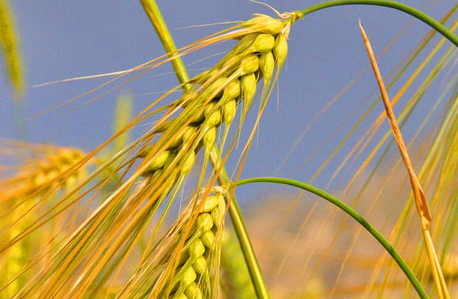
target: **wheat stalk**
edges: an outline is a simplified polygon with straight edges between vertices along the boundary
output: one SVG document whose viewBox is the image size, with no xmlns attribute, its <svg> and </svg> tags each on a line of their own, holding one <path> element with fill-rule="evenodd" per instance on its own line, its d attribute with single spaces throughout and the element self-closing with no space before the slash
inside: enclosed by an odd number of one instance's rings
<svg viewBox="0 0 458 299">
<path fill-rule="evenodd" d="M 195 163 L 197 153 L 203 148 L 207 161 L 214 146 L 218 140 L 218 128 L 225 123 L 225 135 L 234 119 L 239 106 L 243 106 L 240 118 L 242 123 L 253 101 L 259 80 L 264 77 L 264 86 L 270 86 L 271 80 L 284 63 L 287 53 L 286 41 L 290 26 L 295 19 L 296 15 L 286 15 L 285 21 L 262 15 L 257 16 L 232 28 L 234 30 L 217 37 L 212 37 L 200 43 L 211 43 L 230 38 L 235 38 L 239 40 L 238 44 L 218 63 L 214 67 L 190 80 L 187 84 L 190 88 L 183 96 L 168 106 L 157 111 L 168 109 L 162 118 L 143 137 L 125 149 L 137 148 L 127 170 L 136 165 L 124 182 L 120 183 L 93 214 L 88 217 L 72 234 L 67 237 L 52 258 L 53 264 L 43 268 L 21 291 L 18 296 L 37 296 L 41 298 L 52 298 L 59 296 L 84 297 L 88 292 L 93 296 L 97 295 L 111 275 L 117 276 L 154 215 L 165 204 L 162 215 L 157 222 L 138 266 L 133 275 L 135 277 L 144 272 L 143 267 L 151 261 L 151 252 L 162 249 L 155 244 L 155 238 L 182 185 Z M 132 298 L 132 294 L 144 290 L 144 285 L 136 284 L 137 280 L 133 278 L 119 294 L 119 298 L 123 297 Z M 173 270 L 164 272 L 164 278 L 155 283 L 154 293 L 169 289 L 176 291 L 166 278 L 173 274 Z M 206 162 L 205 160 L 196 189 L 200 189 L 204 182 Z M 209 189 L 214 186 L 219 168 L 206 183 Z M 134 125 L 145 116 L 139 116 L 126 126 L 126 130 Z M 270 91 L 265 91 L 263 100 L 264 102 Z M 223 135 L 222 144 L 227 137 Z M 152 269 L 157 275 L 158 269 Z M 196 49 L 202 45 L 196 44 Z"/>
<path fill-rule="evenodd" d="M 225 122 L 226 128 L 223 140 L 225 140 L 228 129 L 234 118 L 238 106 L 243 103 L 241 121 L 242 123 L 250 107 L 256 92 L 257 83 L 263 76 L 265 90 L 269 86 L 276 65 L 280 68 L 284 63 L 287 53 L 286 35 L 282 32 L 286 25 L 281 21 L 264 16 L 258 16 L 244 23 L 240 26 L 262 28 L 261 33 L 251 33 L 241 37 L 239 44 L 234 47 L 224 59 L 213 68 L 191 80 L 193 86 L 200 86 L 200 93 L 189 92 L 177 102 L 185 109 L 177 118 L 162 124 L 155 132 L 164 134 L 158 142 L 160 144 L 162 138 L 165 145 L 170 136 L 178 136 L 169 143 L 166 149 L 158 153 L 145 170 L 144 176 L 154 176 L 158 171 L 162 172 L 179 156 L 181 151 L 191 149 L 196 152 L 200 146 L 204 147 L 207 157 L 213 149 L 217 135 L 217 127 Z M 139 153 L 139 157 L 148 158 L 156 144 Z M 271 24 L 270 26 L 260 25 L 258 22 Z M 192 118 L 186 121 L 182 119 L 181 114 L 186 118 Z M 182 123 L 190 124 L 183 129 Z M 172 282 L 170 287 L 174 288 L 176 284 Z M 182 294 L 182 291 L 178 291 L 174 294 Z M 176 180 L 181 183 L 181 176 Z M 178 127 L 181 131 L 173 131 Z M 262 32 L 276 33 L 275 35 Z M 190 164 L 195 161 L 192 157 Z"/>
<path fill-rule="evenodd" d="M 223 145 L 230 125 L 235 117 L 238 106 L 244 104 L 240 119 L 242 124 L 246 116 L 256 93 L 257 83 L 264 76 L 264 85 L 268 86 L 273 75 L 276 64 L 280 68 L 283 64 L 287 54 L 286 35 L 289 31 L 290 22 L 285 22 L 262 15 L 258 15 L 252 19 L 241 24 L 240 27 L 245 27 L 237 37 L 241 40 L 224 58 L 211 69 L 191 80 L 191 89 L 171 107 L 171 111 L 175 111 L 179 107 L 184 109 L 175 119 L 160 122 L 153 134 L 163 134 L 154 145 L 145 145 L 136 157 L 145 158 L 140 167 L 142 177 L 155 177 L 155 181 L 164 176 L 174 185 L 179 186 L 194 164 L 196 154 L 203 145 L 208 157 L 217 139 L 217 128 L 224 123 L 226 128 L 223 138 Z M 172 168 L 179 169 L 175 172 Z"/>
<path fill-rule="evenodd" d="M 158 293 L 160 298 L 216 298 L 218 287 L 219 256 L 221 249 L 221 235 L 226 209 L 223 194 L 218 191 L 210 195 L 203 194 L 201 198 L 192 200 L 185 211 L 171 228 L 164 242 L 172 245 L 167 249 L 161 248 L 166 255 L 161 263 L 165 268 L 159 275 L 152 292 L 154 299 Z M 169 239 L 175 240 L 171 243 Z"/>
<path fill-rule="evenodd" d="M 176 187 L 180 185 L 195 163 L 195 156 L 202 146 L 208 157 L 214 146 L 217 139 L 217 128 L 225 122 L 225 133 L 222 139 L 224 144 L 228 129 L 235 117 L 239 105 L 243 104 L 241 119 L 242 123 L 250 107 L 256 92 L 257 82 L 264 76 L 266 87 L 270 83 L 276 64 L 281 67 L 287 54 L 286 35 L 289 29 L 290 23 L 264 16 L 257 16 L 251 20 L 243 23 L 239 26 L 252 29 L 237 37 L 241 40 L 222 60 L 211 69 L 199 75 L 190 81 L 191 89 L 172 106 L 171 110 L 175 111 L 179 107 L 184 109 L 175 119 L 163 121 L 154 129 L 153 135 L 162 134 L 158 141 L 152 145 L 145 145 L 136 157 L 145 159 L 140 167 L 142 176 L 149 178 L 151 182 L 168 182 Z"/>
</svg>

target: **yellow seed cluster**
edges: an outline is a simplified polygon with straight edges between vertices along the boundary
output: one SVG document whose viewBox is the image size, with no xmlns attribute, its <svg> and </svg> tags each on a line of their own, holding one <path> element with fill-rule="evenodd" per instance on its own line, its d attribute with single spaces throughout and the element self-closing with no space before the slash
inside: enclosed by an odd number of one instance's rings
<svg viewBox="0 0 458 299">
<path fill-rule="evenodd" d="M 3 182 L 8 188 L 4 190 L 0 187 L 0 192 L 4 198 L 15 198 L 27 196 L 35 192 L 44 192 L 54 187 L 71 188 L 75 184 L 77 180 L 83 176 L 86 171 L 84 167 L 79 168 L 76 172 L 64 177 L 63 174 L 81 160 L 85 155 L 80 149 L 66 148 L 52 148 L 44 157 L 26 160 L 24 164 L 19 167 L 18 173 L 7 180 Z"/>
<path fill-rule="evenodd" d="M 35 168 L 33 173 L 30 173 L 30 186 L 33 188 L 38 188 L 55 183 L 60 185 L 62 182 L 54 181 L 59 178 L 60 178 L 62 174 L 73 166 L 84 157 L 84 153 L 77 149 L 63 148 L 53 153 L 48 155 L 43 159 L 36 164 L 38 168 Z M 65 182 L 64 181 L 64 185 L 71 185 L 71 179 L 66 178 L 69 180 Z"/>
<path fill-rule="evenodd" d="M 159 137 L 153 145 L 145 145 L 136 156 L 143 159 L 140 173 L 155 185 L 159 180 L 167 187 L 161 196 L 165 198 L 172 189 L 177 190 L 179 185 L 194 165 L 197 152 L 203 147 L 207 156 L 218 141 L 218 128 L 224 124 L 226 132 L 236 117 L 238 107 L 243 106 L 240 118 L 242 123 L 256 95 L 258 82 L 264 77 L 264 89 L 269 88 L 275 73 L 284 63 L 287 53 L 287 34 L 290 22 L 259 15 L 246 22 L 241 23 L 235 30 L 238 42 L 228 54 L 212 68 L 192 79 L 187 85 L 190 89 L 172 105 L 171 111 L 176 111 L 178 107 L 184 109 L 174 118 L 163 119 L 153 129 L 154 135 Z M 175 228 L 184 244 L 172 272 L 164 271 L 158 277 L 153 293 L 160 298 L 188 299 L 215 298 L 216 291 L 211 286 L 216 281 L 215 270 L 209 264 L 209 258 L 220 255 L 221 238 L 215 238 L 216 234 L 221 232 L 221 225 L 225 210 L 224 198 L 222 194 L 207 196 L 202 204 L 195 205 L 184 219 Z M 182 227 L 189 227 L 189 219 L 195 219 L 192 231 L 185 236 Z M 194 208 L 203 206 L 201 211 Z"/>
<path fill-rule="evenodd" d="M 128 297 L 143 292 L 142 297 L 191 299 L 216 298 L 218 287 L 217 274 L 221 248 L 221 234 L 226 208 L 223 194 L 219 193 L 197 198 L 193 202 L 168 233 L 156 242 L 156 237 L 180 185 L 193 167 L 199 150 L 204 149 L 208 160 L 210 152 L 218 141 L 218 131 L 224 124 L 226 131 L 236 118 L 237 109 L 242 106 L 241 121 L 243 121 L 255 97 L 259 81 L 264 78 L 264 88 L 270 87 L 270 82 L 285 60 L 287 53 L 286 34 L 290 22 L 259 15 L 235 27 L 233 31 L 219 35 L 220 40 L 232 38 L 238 41 L 236 46 L 219 62 L 212 68 L 186 83 L 189 90 L 166 111 L 164 118 L 143 137 L 142 149 L 135 153 L 135 158 L 140 159 L 138 168 L 132 171 L 132 176 L 126 171 L 121 178 L 125 178 L 84 223 L 61 241 L 57 241 L 64 245 L 55 253 L 51 252 L 50 264 L 43 267 L 39 273 L 32 273 L 33 277 L 18 295 L 35 293 L 40 297 L 70 296 L 77 297 L 104 292 L 102 288 L 108 278 L 114 277 L 113 283 L 124 265 L 130 261 L 128 257 L 157 210 L 164 208 L 163 216 L 158 221 L 138 268 L 118 297 Z M 86 156 L 78 150 L 63 149 L 29 163 L 23 167 L 12 185 L 21 186 L 12 198 L 29 197 L 28 203 L 34 210 L 42 190 L 50 198 L 54 191 L 66 187 L 85 168 L 78 162 Z M 16 260 L 25 255 L 26 244 L 18 238 L 19 249 L 10 256 Z M 30 226 L 35 229 L 50 217 L 54 217 L 54 209 L 50 215 L 46 214 Z M 204 186 L 207 173 L 204 167 L 198 186 Z M 115 157 L 99 169 L 103 170 L 112 161 L 116 161 Z M 48 275 L 48 269 L 54 271 L 59 275 Z M 160 206 L 164 200 L 169 200 L 166 207 Z M 145 177 L 141 182 L 136 181 L 140 175 Z M 129 159 L 124 165 L 134 166 Z M 136 147 L 134 142 L 126 151 Z M 16 237 L 16 232 L 12 232 L 11 239 Z M 115 156 L 121 157 L 125 150 Z M 225 138 L 219 138 L 222 145 Z"/>
<path fill-rule="evenodd" d="M 207 196 L 202 205 L 198 205 L 201 209 L 193 225 L 192 231 L 187 235 L 173 279 L 166 284 L 170 287 L 171 293 L 167 296 L 163 295 L 164 298 L 196 299 L 207 298 L 214 298 L 208 294 L 212 293 L 210 278 L 213 274 L 211 273 L 209 264 L 211 259 L 218 253 L 221 245 L 220 234 L 225 212 L 225 203 L 223 194 L 220 194 Z M 192 220 L 192 217 L 187 216 L 186 221 L 179 223 L 183 228 Z"/>
<path fill-rule="evenodd" d="M 224 58 L 211 69 L 199 75 L 191 81 L 192 89 L 177 101 L 185 110 L 176 118 L 162 123 L 154 132 L 164 134 L 159 142 L 167 147 L 154 155 L 143 174 L 145 176 L 152 175 L 156 172 L 164 169 L 176 159 L 176 164 L 180 169 L 181 174 L 186 174 L 193 166 L 196 153 L 202 145 L 208 153 L 213 147 L 217 139 L 217 129 L 223 122 L 229 127 L 236 115 L 237 107 L 243 102 L 242 122 L 248 111 L 256 94 L 258 80 L 264 78 L 264 87 L 267 88 L 273 76 L 276 65 L 279 69 L 284 63 L 287 53 L 287 44 L 286 37 L 283 31 L 288 22 L 261 15 L 240 24 L 239 27 L 244 28 L 244 33 L 238 36 L 239 42 Z M 138 156 L 144 158 L 148 156 L 150 148 L 146 147 Z"/>
<path fill-rule="evenodd" d="M 8 228 L 7 232 L 0 237 L 0 243 L 8 241 L 21 234 L 35 219 L 39 202 L 44 202 L 41 196 L 50 189 L 55 190 L 62 188 L 71 188 L 85 170 L 81 167 L 75 174 L 65 177 L 61 175 L 80 160 L 85 155 L 81 150 L 69 148 L 46 148 L 48 154 L 40 158 L 27 160 L 20 168 L 16 175 L 2 182 L 7 186 L 6 191 L 0 187 L 0 207 L 9 213 L 3 219 L 3 224 Z M 0 265 L 3 270 L 3 274 L 0 278 L 0 283 L 5 286 L 9 280 L 13 279 L 6 289 L 0 290 L 0 298 L 10 298 L 21 286 L 25 284 L 31 273 L 17 275 L 23 271 L 23 266 L 35 252 L 41 250 L 41 245 L 45 246 L 46 242 L 38 241 L 40 233 L 36 232 L 32 235 L 27 236 L 12 246 L 0 256 Z"/>
</svg>

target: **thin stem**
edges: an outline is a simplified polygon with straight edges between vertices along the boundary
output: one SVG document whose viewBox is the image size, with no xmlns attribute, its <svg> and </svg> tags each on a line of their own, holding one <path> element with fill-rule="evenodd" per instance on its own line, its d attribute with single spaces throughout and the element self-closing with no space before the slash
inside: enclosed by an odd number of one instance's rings
<svg viewBox="0 0 458 299">
<path fill-rule="evenodd" d="M 237 238 L 239 241 L 252 282 L 255 291 L 258 299 L 264 298 L 266 299 L 270 298 L 268 291 L 253 248 L 237 199 L 233 193 L 228 192 L 226 198 L 229 208 L 229 212 Z M 230 179 L 225 168 L 222 166 L 218 176 L 219 185 L 225 186 L 231 183 Z M 210 157 L 213 164 L 218 168 L 220 153 L 215 147 Z"/>
<path fill-rule="evenodd" d="M 359 24 L 365 47 L 368 53 L 369 59 L 380 90 L 382 99 L 391 129 L 395 140 L 397 144 L 402 158 L 408 172 L 414 196 L 417 209 L 421 222 L 423 236 L 432 273 L 438 295 L 440 299 L 444 298 L 448 299 L 450 298 L 445 281 L 429 231 L 430 222 L 432 218 L 426 197 L 416 174 L 409 156 L 407 148 L 405 144 L 404 139 L 398 124 L 381 74 L 369 39 L 361 23 Z"/>
<path fill-rule="evenodd" d="M 379 232 L 358 213 L 352 208 L 334 196 L 326 192 L 311 185 L 298 181 L 290 179 L 277 177 L 255 177 L 239 180 L 235 185 L 239 186 L 251 183 L 258 183 L 262 182 L 275 183 L 293 186 L 317 195 L 338 207 L 359 223 L 373 236 L 377 239 L 377 240 L 393 258 L 405 274 L 417 292 L 421 299 L 425 299 L 429 298 L 422 286 L 412 271 L 407 264 L 387 240 L 383 236 L 380 232 Z"/>
<path fill-rule="evenodd" d="M 258 262 L 246 228 L 242 214 L 235 195 L 229 193 L 225 195 L 225 199 L 229 207 L 229 212 L 237 238 L 240 244 L 251 279 L 254 288 L 258 299 L 269 299 L 270 297 Z M 177 53 L 177 49 L 174 42 L 155 0 L 140 0 L 143 7 L 161 40 L 165 49 L 169 53 Z M 229 177 L 225 168 L 219 165 L 220 161 L 220 150 L 215 146 L 210 156 L 210 159 L 215 169 L 221 168 L 218 174 L 218 181 L 220 185 L 226 185 L 230 183 Z M 187 90 L 191 87 L 183 83 L 189 82 L 189 77 L 187 73 L 185 65 L 180 57 L 175 57 L 171 62 L 174 68 L 180 83 L 184 84 L 182 89 Z"/>
<path fill-rule="evenodd" d="M 458 37 L 450 30 L 439 22 L 432 18 L 426 14 L 416 9 L 401 3 L 396 2 L 392 1 L 380 0 L 337 0 L 333 1 L 330 1 L 318 4 L 302 10 L 297 11 L 297 12 L 301 18 L 305 17 L 306 15 L 319 10 L 331 7 L 345 5 L 361 4 L 364 5 L 372 5 L 388 7 L 401 11 L 411 15 L 416 18 L 422 21 L 434 29 L 441 34 L 456 46 L 458 47 Z"/>
<path fill-rule="evenodd" d="M 158 35 L 167 53 L 169 53 L 172 55 L 177 53 L 177 48 L 158 7 L 154 0 L 140 0 L 143 7 L 146 13 Z M 189 77 L 185 66 L 181 58 L 177 57 L 171 61 L 179 82 L 183 84 L 189 81 Z M 184 85 L 183 89 L 187 90 L 187 85 Z"/>
</svg>

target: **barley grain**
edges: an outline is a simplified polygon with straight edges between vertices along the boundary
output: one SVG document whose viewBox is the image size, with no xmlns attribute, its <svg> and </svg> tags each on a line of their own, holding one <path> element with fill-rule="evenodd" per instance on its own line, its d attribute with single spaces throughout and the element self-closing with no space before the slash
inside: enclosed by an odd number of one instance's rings
<svg viewBox="0 0 458 299">
<path fill-rule="evenodd" d="M 143 157 L 147 166 L 143 176 L 151 177 L 160 171 L 156 177 L 161 177 L 171 171 L 165 166 L 178 167 L 180 175 L 175 184 L 179 184 L 195 164 L 195 156 L 202 146 L 208 155 L 217 141 L 217 128 L 225 122 L 225 136 L 223 136 L 223 144 L 227 134 L 229 126 L 235 118 L 238 106 L 242 104 L 243 108 L 240 119 L 243 123 L 256 94 L 258 81 L 264 77 L 264 90 L 270 86 L 276 65 L 278 71 L 286 58 L 287 52 L 285 26 L 290 26 L 290 22 L 278 20 L 266 16 L 258 15 L 238 27 L 245 27 L 244 34 L 238 36 L 239 42 L 224 58 L 211 69 L 197 76 L 190 81 L 191 90 L 182 97 L 175 104 L 184 110 L 174 119 L 163 122 L 153 133 L 162 135 L 157 143 L 167 145 L 163 147 L 153 146 L 145 147 L 150 153 L 140 153 L 137 157 Z M 193 296 L 197 298 L 214 298 L 208 294 L 209 264 L 209 257 L 218 239 L 215 234 L 222 223 L 225 211 L 222 195 L 214 195 L 206 198 L 204 203 L 198 212 L 194 209 L 187 214 L 192 215 L 197 214 L 194 225 L 189 236 L 186 236 L 183 244 L 184 252 L 179 255 L 176 270 L 169 269 L 159 276 L 154 292 L 164 297 L 179 298 L 189 298 Z M 174 230 L 181 231 L 190 220 L 181 220 Z M 170 163 L 162 163 L 165 156 L 170 159 Z"/>
<path fill-rule="evenodd" d="M 221 240 L 220 235 L 226 209 L 222 193 L 218 193 L 210 196 L 196 195 L 194 199 L 166 236 L 156 241 L 157 232 L 185 180 L 196 163 L 196 156 L 203 147 L 206 155 L 197 187 L 198 190 L 207 182 L 212 182 L 217 174 L 213 172 L 207 181 L 206 160 L 217 143 L 223 148 L 229 127 L 236 116 L 238 106 L 242 105 L 241 121 L 243 121 L 254 99 L 258 82 L 265 76 L 264 86 L 271 88 L 275 82 L 270 79 L 276 68 L 277 74 L 286 56 L 285 47 L 287 28 L 293 22 L 278 20 L 265 16 L 257 15 L 252 19 L 233 28 L 234 30 L 211 40 L 216 41 L 232 38 L 239 40 L 238 44 L 218 63 L 211 69 L 195 77 L 187 84 L 190 88 L 183 96 L 162 110 L 165 114 L 150 131 L 131 147 L 136 149 L 132 155 L 137 160 L 130 164 L 129 175 L 107 198 L 103 205 L 71 236 L 65 240 L 65 245 L 53 261 L 57 268 L 52 270 L 58 274 L 48 278 L 46 268 L 29 285 L 27 292 L 35 293 L 45 299 L 64 294 L 73 298 L 82 298 L 92 285 L 99 283 L 100 275 L 107 278 L 121 264 L 127 261 L 128 254 L 134 250 L 135 244 L 157 211 L 164 211 L 160 217 L 140 263 L 119 298 L 130 298 L 141 292 L 141 297 L 150 298 L 214 298 L 218 284 L 217 271 Z M 221 125 L 225 128 L 223 138 L 219 139 L 217 134 Z M 76 271 L 78 285 L 72 283 Z M 101 273 L 102 269 L 109 269 L 109 273 Z M 128 244 L 121 244 L 122 240 L 129 240 Z M 215 196 L 217 204 L 211 203 Z"/>
<path fill-rule="evenodd" d="M 215 298 L 217 290 L 211 284 L 209 280 L 217 275 L 217 268 L 219 264 L 217 255 L 220 251 L 221 239 L 220 235 L 224 219 L 225 211 L 225 206 L 224 197 L 221 193 L 200 198 L 199 202 L 194 201 L 189 204 L 181 219 L 177 220 L 176 224 L 171 230 L 175 230 L 181 232 L 174 237 L 179 240 L 185 237 L 183 251 L 177 247 L 173 250 L 178 250 L 179 258 L 178 266 L 173 277 L 164 276 L 170 281 L 164 283 L 170 287 L 170 293 L 167 295 L 167 288 L 159 291 L 164 298 Z M 182 235 L 190 225 L 192 227 L 191 232 L 187 235 Z M 196 210 L 199 211 L 197 217 L 192 217 Z M 166 260 L 165 263 L 170 263 L 170 260 Z"/>
</svg>

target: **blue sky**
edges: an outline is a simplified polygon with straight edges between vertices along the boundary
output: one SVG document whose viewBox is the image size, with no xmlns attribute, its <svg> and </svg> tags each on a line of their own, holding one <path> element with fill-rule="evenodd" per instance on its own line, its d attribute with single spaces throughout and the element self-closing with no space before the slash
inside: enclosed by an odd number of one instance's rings
<svg viewBox="0 0 458 299">
<path fill-rule="evenodd" d="M 111 121 L 117 96 L 123 92 L 130 92 L 135 100 L 135 110 L 139 111 L 157 97 L 157 93 L 164 91 L 177 84 L 169 66 L 159 68 L 90 103 L 97 94 L 88 96 L 40 115 L 36 115 L 68 100 L 104 82 L 103 78 L 38 87 L 32 86 L 50 81 L 127 69 L 162 55 L 164 51 L 138 1 L 97 1 L 85 0 L 75 1 L 13 0 L 13 5 L 19 28 L 27 74 L 26 115 L 29 141 L 54 143 L 59 145 L 79 147 L 89 151 L 111 136 Z M 290 55 L 279 82 L 279 95 L 272 98 L 249 156 L 243 176 L 273 175 L 286 154 L 317 112 L 323 107 L 363 69 L 369 65 L 358 28 L 358 20 L 361 19 L 376 52 L 388 43 L 412 18 L 402 13 L 387 8 L 352 5 L 317 12 L 299 21 L 293 26 L 290 37 Z M 340 100 L 315 122 L 295 152 L 278 174 L 307 181 L 370 103 L 365 97 L 376 87 L 372 73 L 366 73 L 358 83 L 342 96 Z M 228 1 L 185 1 L 171 0 L 158 3 L 179 47 L 222 29 L 228 25 L 191 26 L 229 21 L 247 20 L 253 12 L 274 15 L 267 7 L 244 0 Z M 416 21 L 379 61 L 382 73 L 387 74 L 429 30 L 428 26 Z M 0 112 L 0 137 L 14 138 L 14 117 L 11 96 L 2 75 L 0 86 L 3 108 Z M 201 59 L 228 49 L 231 45 L 226 44 L 208 48 L 183 58 L 194 74 L 215 60 L 192 64 Z M 412 1 L 401 1 L 424 11 L 437 19 L 441 18 L 457 1 L 441 0 L 429 7 L 427 1 Z M 274 0 L 267 2 L 281 12 L 303 9 L 320 1 L 286 1 Z M 319 184 L 325 185 L 333 169 L 364 130 L 362 130 L 342 148 L 342 152 L 320 178 Z M 366 127 L 383 109 L 379 103 L 375 112 L 370 114 Z M 437 96 L 440 90 L 432 90 L 432 97 Z M 305 160 L 313 152 L 315 158 Z M 429 110 L 427 105 L 419 111 Z"/>
</svg>

